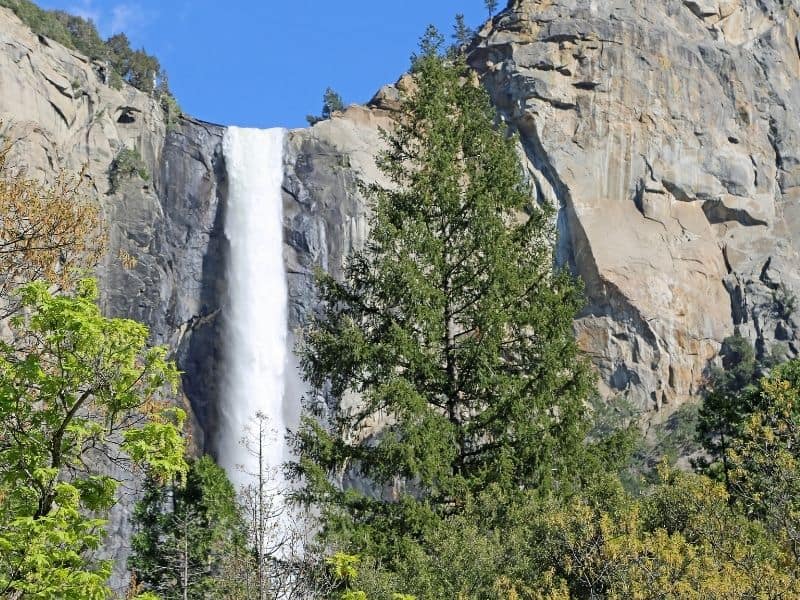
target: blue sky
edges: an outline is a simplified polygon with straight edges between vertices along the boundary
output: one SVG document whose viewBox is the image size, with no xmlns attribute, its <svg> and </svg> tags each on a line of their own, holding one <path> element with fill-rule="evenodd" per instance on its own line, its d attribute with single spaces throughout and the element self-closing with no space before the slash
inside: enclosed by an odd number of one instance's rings
<svg viewBox="0 0 800 600">
<path fill-rule="evenodd" d="M 93 19 L 104 36 L 120 31 L 127 33 L 135 47 L 143 47 L 158 57 L 169 74 L 171 86 L 185 112 L 207 121 L 253 127 L 305 126 L 305 114 L 320 112 L 323 90 L 330 85 L 342 95 L 346 103 L 367 101 L 382 84 L 393 82 L 408 68 L 408 60 L 427 24 L 432 23 L 449 35 L 455 13 L 463 12 L 469 25 L 478 27 L 487 16 L 483 0 L 338 0 L 227 0 L 38 0 L 43 8 L 58 8 Z"/>
</svg>

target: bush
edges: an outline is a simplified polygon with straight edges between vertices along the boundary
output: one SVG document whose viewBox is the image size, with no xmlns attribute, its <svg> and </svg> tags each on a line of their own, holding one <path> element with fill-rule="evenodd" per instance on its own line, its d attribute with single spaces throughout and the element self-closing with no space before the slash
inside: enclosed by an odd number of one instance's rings
<svg viewBox="0 0 800 600">
<path fill-rule="evenodd" d="M 164 113 L 167 131 L 172 131 L 177 129 L 180 118 L 184 115 L 175 97 L 168 92 L 166 92 L 161 94 L 160 99 L 161 106 Z"/>
<path fill-rule="evenodd" d="M 145 181 L 149 180 L 149 175 L 140 153 L 137 149 L 124 147 L 116 156 L 109 169 L 109 173 L 110 193 L 116 193 L 119 189 L 120 185 L 124 179 L 129 179 L 134 177 L 138 177 Z"/>
</svg>

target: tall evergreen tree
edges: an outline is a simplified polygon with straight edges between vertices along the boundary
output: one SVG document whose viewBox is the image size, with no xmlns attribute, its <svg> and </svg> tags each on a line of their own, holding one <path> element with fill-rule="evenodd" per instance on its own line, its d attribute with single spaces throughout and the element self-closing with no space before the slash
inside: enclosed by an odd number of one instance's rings
<svg viewBox="0 0 800 600">
<path fill-rule="evenodd" d="M 763 365 L 757 360 L 755 350 L 751 342 L 740 335 L 738 331 L 733 335 L 725 339 L 721 347 L 722 366 L 713 368 L 710 374 L 709 383 L 703 403 L 700 409 L 697 431 L 697 437 L 707 454 L 695 460 L 696 468 L 715 479 L 723 481 L 730 492 L 730 468 L 727 455 L 731 442 L 736 436 L 741 425 L 755 408 L 748 399 L 754 395 Z"/>
<path fill-rule="evenodd" d="M 453 29 L 452 39 L 454 40 L 453 51 L 457 53 L 463 51 L 470 43 L 475 34 L 475 33 L 466 23 L 463 13 L 458 13 L 455 18 Z"/>
<path fill-rule="evenodd" d="M 298 499 L 322 507 L 327 532 L 360 552 L 387 554 L 404 535 L 418 536 L 433 519 L 461 511 L 467 497 L 493 486 L 507 494 L 523 489 L 552 490 L 559 484 L 584 441 L 583 405 L 591 386 L 590 371 L 576 348 L 571 321 L 583 302 L 579 285 L 568 273 L 553 268 L 553 207 L 533 204 L 513 140 L 498 120 L 487 95 L 462 58 L 442 58 L 442 36 L 430 28 L 412 65 L 417 89 L 403 101 L 399 122 L 377 164 L 395 185 L 370 188 L 373 211 L 371 235 L 363 251 L 349 259 L 343 283 L 322 275 L 318 286 L 324 309 L 305 334 L 304 369 L 309 383 L 336 404 L 328 423 L 308 413 L 294 439 L 299 460 L 290 469 L 303 482 Z M 366 493 L 341 484 L 346 475 L 358 477 L 373 489 Z M 346 399 L 355 395 L 361 399 L 354 405 Z"/>
<path fill-rule="evenodd" d="M 245 527 L 240 515 L 234 488 L 221 468 L 208 457 L 203 457 L 192 462 L 184 485 L 175 484 L 165 485 L 155 479 L 148 479 L 143 499 L 138 503 L 134 516 L 135 533 L 132 540 L 132 555 L 129 562 L 136 582 L 144 589 L 157 592 L 164 599 L 202 598 L 213 597 L 238 598 L 250 597 L 253 586 L 248 586 L 248 578 L 255 566 L 255 560 L 246 546 Z"/>
</svg>

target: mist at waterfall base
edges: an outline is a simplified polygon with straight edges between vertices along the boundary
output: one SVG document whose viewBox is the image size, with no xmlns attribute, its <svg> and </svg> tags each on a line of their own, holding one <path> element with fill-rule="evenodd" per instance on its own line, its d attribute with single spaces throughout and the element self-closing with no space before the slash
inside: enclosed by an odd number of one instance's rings
<svg viewBox="0 0 800 600">
<path fill-rule="evenodd" d="M 238 490 L 255 482 L 254 476 L 259 470 L 258 458 L 241 443 L 249 430 L 252 437 L 257 412 L 265 415 L 270 433 L 264 456 L 271 480 L 270 489 L 285 489 L 287 485 L 282 476 L 281 465 L 291 456 L 285 440 L 286 427 L 297 424 L 301 391 L 296 362 L 292 350 L 294 341 L 288 329 L 288 292 L 283 256 L 283 211 L 282 207 L 283 153 L 286 133 L 284 129 L 245 129 L 232 127 L 227 129 L 223 143 L 228 179 L 228 192 L 224 231 L 229 243 L 229 256 L 227 278 L 228 294 L 224 320 L 225 372 L 219 409 L 219 422 L 215 442 L 218 461 Z"/>
</svg>

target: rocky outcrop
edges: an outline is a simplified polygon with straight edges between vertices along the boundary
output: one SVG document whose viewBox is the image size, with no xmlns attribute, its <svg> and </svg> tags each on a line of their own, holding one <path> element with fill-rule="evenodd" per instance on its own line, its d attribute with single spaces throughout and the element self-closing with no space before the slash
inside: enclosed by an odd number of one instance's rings
<svg viewBox="0 0 800 600">
<path fill-rule="evenodd" d="M 290 132 L 287 146 L 284 191 L 285 253 L 289 283 L 290 305 L 290 325 L 295 328 L 303 324 L 313 307 L 314 297 L 313 288 L 314 270 L 319 267 L 337 276 L 341 275 L 346 257 L 363 245 L 368 229 L 368 215 L 358 181 L 385 183 L 374 162 L 375 151 L 382 146 L 379 130 L 391 127 L 391 113 L 380 109 L 372 109 L 354 105 L 330 120 L 321 121 L 310 128 Z"/>
<path fill-rule="evenodd" d="M 704 371 L 734 327 L 757 343 L 760 352 L 795 356 L 798 351 L 800 317 L 793 312 L 793 297 L 800 289 L 798 267 L 800 192 L 800 5 L 796 0 L 666 0 L 658 3 L 641 0 L 517 0 L 482 30 L 469 56 L 506 119 L 519 131 L 538 195 L 559 207 L 560 261 L 576 270 L 585 280 L 588 306 L 576 323 L 580 343 L 598 365 L 605 394 L 625 394 L 658 419 L 697 394 Z"/>
</svg>

